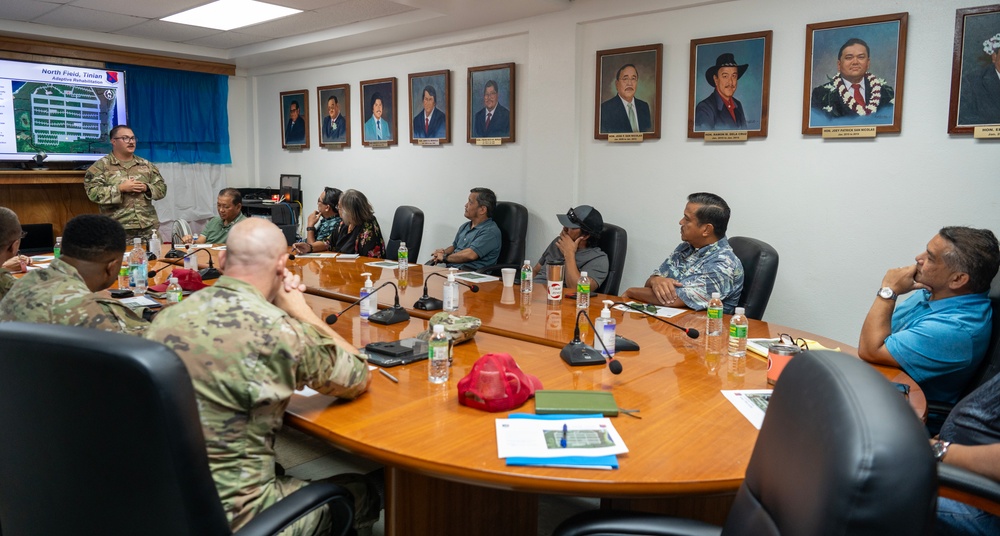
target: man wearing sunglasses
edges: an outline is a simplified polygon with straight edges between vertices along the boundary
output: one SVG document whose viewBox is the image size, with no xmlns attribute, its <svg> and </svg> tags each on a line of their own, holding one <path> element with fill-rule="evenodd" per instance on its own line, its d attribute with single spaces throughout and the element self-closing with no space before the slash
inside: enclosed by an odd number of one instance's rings
<svg viewBox="0 0 1000 536">
<path fill-rule="evenodd" d="M 722 198 L 712 193 L 701 192 L 689 195 L 680 224 L 681 243 L 674 251 L 647 280 L 644 287 L 630 288 L 625 293 L 625 298 L 671 307 L 686 307 L 696 310 L 705 310 L 713 292 L 720 292 L 726 314 L 734 311 L 742 291 L 745 272 L 740 261 L 731 248 L 725 235 L 730 217 L 730 208 Z"/>
<path fill-rule="evenodd" d="M 857 354 L 865 361 L 903 369 L 921 387 L 928 400 L 950 403 L 956 402 L 986 353 L 991 333 L 991 303 L 988 295 L 991 283 L 1000 266 L 1000 245 L 991 230 L 963 227 L 943 227 L 912 265 L 888 270 L 862 326 Z M 897 295 L 915 293 L 897 306 Z"/>
<path fill-rule="evenodd" d="M 594 292 L 603 282 L 609 272 L 609 262 L 607 254 L 598 247 L 600 236 L 603 229 L 603 218 L 598 210 L 588 205 L 582 205 L 568 210 L 566 214 L 558 214 L 557 218 L 563 226 L 561 233 L 547 247 L 534 268 L 534 280 L 544 284 L 547 275 L 542 270 L 547 262 L 565 262 L 565 288 L 575 289 L 582 271 L 586 271 L 592 282 L 591 288 Z"/>
<path fill-rule="evenodd" d="M 0 265 L 6 264 L 8 260 L 18 257 L 17 256 L 22 235 L 22 229 L 17 216 L 11 209 L 4 207 L 0 207 Z M 0 301 L 4 297 L 13 285 L 16 280 L 10 272 L 5 267 L 0 267 Z"/>
<path fill-rule="evenodd" d="M 159 219 L 152 201 L 162 199 L 166 194 L 166 185 L 156 166 L 135 154 L 137 140 L 133 131 L 126 125 L 119 125 L 110 130 L 112 152 L 94 163 L 85 173 L 85 189 L 90 200 L 99 205 L 101 214 L 107 215 L 121 223 L 125 230 L 129 243 L 136 237 L 148 240 L 154 228 L 159 226 Z"/>
</svg>

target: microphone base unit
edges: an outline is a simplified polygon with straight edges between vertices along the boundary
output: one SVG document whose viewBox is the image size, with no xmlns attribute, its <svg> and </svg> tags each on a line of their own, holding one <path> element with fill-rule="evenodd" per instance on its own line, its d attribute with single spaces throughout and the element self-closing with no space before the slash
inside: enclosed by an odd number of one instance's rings
<svg viewBox="0 0 1000 536">
<path fill-rule="evenodd" d="M 616 352 L 623 351 L 636 351 L 640 350 L 640 346 L 636 342 L 624 337 L 620 335 L 616 335 L 616 339 L 615 346 Z"/>
<path fill-rule="evenodd" d="M 443 302 L 442 300 L 425 295 L 415 302 L 413 307 L 416 309 L 428 311 L 435 311 L 443 309 Z"/>
<path fill-rule="evenodd" d="M 202 280 L 206 280 L 217 279 L 222 275 L 216 268 L 206 268 L 199 271 L 200 277 L 201 275 Z"/>
<path fill-rule="evenodd" d="M 566 345 L 560 352 L 560 356 L 568 365 L 573 366 L 604 365 L 608 362 L 601 352 L 590 346 L 585 344 L 581 341 L 573 341 Z"/>
<path fill-rule="evenodd" d="M 163 256 L 166 258 L 183 258 L 185 253 L 181 251 L 176 249 L 171 249 Z"/>
<path fill-rule="evenodd" d="M 370 315 L 368 319 L 370 323 L 385 325 L 390 325 L 408 321 L 410 317 L 409 313 L 404 309 L 398 305 L 390 308 L 379 311 Z"/>
</svg>

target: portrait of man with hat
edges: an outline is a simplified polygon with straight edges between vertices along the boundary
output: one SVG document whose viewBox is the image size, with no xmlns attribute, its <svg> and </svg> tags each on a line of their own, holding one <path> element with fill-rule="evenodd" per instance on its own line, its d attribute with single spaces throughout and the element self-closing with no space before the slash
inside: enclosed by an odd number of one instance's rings
<svg viewBox="0 0 1000 536">
<path fill-rule="evenodd" d="M 564 228 L 545 250 L 534 267 L 534 281 L 545 283 L 546 275 L 543 269 L 548 262 L 565 262 L 564 288 L 576 288 L 581 271 L 585 271 L 592 282 L 591 289 L 596 290 L 607 277 L 609 270 L 609 260 L 607 254 L 601 250 L 598 244 L 604 227 L 603 217 L 597 209 L 589 205 L 581 205 L 570 209 L 564 214 L 557 214 L 557 218 Z"/>
<path fill-rule="evenodd" d="M 744 130 L 748 128 L 743 106 L 739 100 L 734 97 L 738 84 L 738 79 L 744 75 L 750 64 L 738 64 L 733 53 L 723 53 L 717 57 L 715 64 L 706 70 L 705 77 L 714 90 L 708 97 L 698 103 L 695 110 L 695 131 Z"/>
</svg>

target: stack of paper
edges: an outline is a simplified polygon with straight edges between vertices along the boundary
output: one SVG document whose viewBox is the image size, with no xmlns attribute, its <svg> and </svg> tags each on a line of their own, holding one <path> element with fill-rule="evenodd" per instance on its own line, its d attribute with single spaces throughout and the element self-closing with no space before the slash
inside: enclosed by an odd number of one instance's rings
<svg viewBox="0 0 1000 536">
<path fill-rule="evenodd" d="M 498 457 L 506 459 L 508 465 L 609 469 L 618 469 L 617 455 L 629 452 L 623 440 L 609 419 L 599 415 L 555 415 L 511 414 L 508 419 L 496 419 Z"/>
</svg>

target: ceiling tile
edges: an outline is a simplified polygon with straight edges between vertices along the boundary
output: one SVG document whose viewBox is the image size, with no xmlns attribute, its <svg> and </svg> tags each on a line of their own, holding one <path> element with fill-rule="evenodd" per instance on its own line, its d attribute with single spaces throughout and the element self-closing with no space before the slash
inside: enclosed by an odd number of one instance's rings
<svg viewBox="0 0 1000 536">
<path fill-rule="evenodd" d="M 348 0 L 337 5 L 310 12 L 305 12 L 280 19 L 251 26 L 241 29 L 242 32 L 258 35 L 264 35 L 274 38 L 290 37 L 337 27 L 365 20 L 375 19 L 414 10 L 413 8 L 385 0 Z"/>
<path fill-rule="evenodd" d="M 57 3 L 38 1 L 30 2 L 14 2 L 9 4 L 5 3 L 3 11 L 3 18 L 8 20 L 25 21 L 31 21 L 36 18 L 59 7 L 62 4 Z"/>
<path fill-rule="evenodd" d="M 317 10 L 323 8 L 334 6 L 348 1 L 350 0 L 261 0 L 266 2 L 291 8 L 299 9 L 305 11 Z"/>
<path fill-rule="evenodd" d="M 157 19 L 190 9 L 206 2 L 206 0 L 159 0 L 153 1 L 119 0 L 74 0 L 72 6 L 112 13 Z"/>
<path fill-rule="evenodd" d="M 183 42 L 222 33 L 218 30 L 157 20 L 151 20 L 116 32 L 117 34 L 173 42 Z"/>
<path fill-rule="evenodd" d="M 262 36 L 246 34 L 235 31 L 226 31 L 209 36 L 188 41 L 185 42 L 188 44 L 223 49 L 229 49 L 270 40 L 270 38 Z"/>
<path fill-rule="evenodd" d="M 147 19 L 140 18 L 131 16 L 80 8 L 69 5 L 65 5 L 37 18 L 33 22 L 52 26 L 104 32 L 112 32 L 136 25 Z"/>
</svg>

